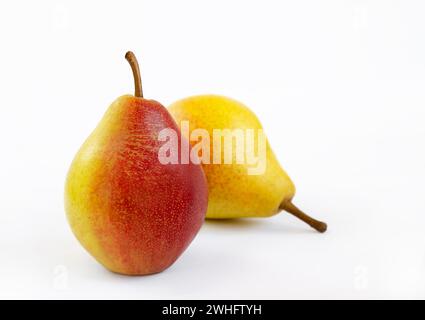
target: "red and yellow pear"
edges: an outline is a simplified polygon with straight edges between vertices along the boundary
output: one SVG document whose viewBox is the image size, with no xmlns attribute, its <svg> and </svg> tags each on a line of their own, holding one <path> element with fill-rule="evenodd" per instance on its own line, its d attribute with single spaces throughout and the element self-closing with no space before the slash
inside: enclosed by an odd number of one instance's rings
<svg viewBox="0 0 425 320">
<path fill-rule="evenodd" d="M 86 140 L 73 160 L 67 177 L 65 191 L 65 208 L 72 231 L 83 246 L 97 261 L 113 272 L 129 275 L 142 275 L 160 272 L 173 264 L 195 237 L 203 222 L 207 207 L 207 183 L 201 166 L 192 163 L 186 164 L 161 164 L 158 158 L 158 152 L 162 143 L 158 139 L 159 132 L 166 128 L 179 132 L 178 126 L 165 108 L 156 101 L 143 98 L 139 69 L 137 61 L 133 53 L 129 52 L 125 55 L 132 68 L 135 84 L 135 95 L 123 95 L 113 102 L 96 128 Z"/>
</svg>

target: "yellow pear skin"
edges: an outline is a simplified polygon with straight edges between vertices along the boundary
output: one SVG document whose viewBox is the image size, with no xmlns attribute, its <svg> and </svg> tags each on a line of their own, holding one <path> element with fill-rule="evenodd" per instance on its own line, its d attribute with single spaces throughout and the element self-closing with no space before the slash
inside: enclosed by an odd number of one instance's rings
<svg viewBox="0 0 425 320">
<path fill-rule="evenodd" d="M 266 148 L 265 169 L 262 174 L 248 174 L 248 168 L 252 167 L 252 164 L 236 163 L 236 148 L 232 147 L 232 164 L 214 164 L 212 160 L 207 164 L 202 164 L 208 182 L 209 198 L 206 217 L 210 219 L 222 219 L 252 217 L 267 217 L 272 216 L 284 210 L 298 217 L 320 232 L 326 231 L 327 225 L 310 217 L 297 208 L 292 202 L 295 192 L 295 187 L 290 178 L 280 165 L 266 139 Z M 213 158 L 212 142 L 215 129 L 240 129 L 245 130 L 254 129 L 254 144 L 256 146 L 259 138 L 257 134 L 258 130 L 262 130 L 262 126 L 255 114 L 248 107 L 237 101 L 220 95 L 199 95 L 180 100 L 169 106 L 168 110 L 180 126 L 185 122 L 189 124 L 189 134 L 188 138 L 194 146 L 198 142 L 189 139 L 195 129 L 204 129 L 208 131 L 211 140 L 210 157 Z"/>
</svg>

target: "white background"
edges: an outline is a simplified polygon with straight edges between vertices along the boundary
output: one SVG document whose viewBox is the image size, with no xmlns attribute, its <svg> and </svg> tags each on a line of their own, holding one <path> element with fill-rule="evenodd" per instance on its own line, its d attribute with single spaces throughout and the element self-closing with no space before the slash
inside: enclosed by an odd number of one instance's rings
<svg viewBox="0 0 425 320">
<path fill-rule="evenodd" d="M 424 1 L 418 1 L 157 1 L 2 1 L 0 5 L 0 123 L 1 150 L 0 167 L 0 298 L 295 298 L 425 298 L 425 38 Z M 296 203 L 307 212 L 328 222 L 329 232 L 319 234 L 285 213 L 270 219 L 206 223 L 193 243 L 173 266 L 161 274 L 145 277 L 125 277 L 109 273 L 85 252 L 75 239 L 68 226 L 63 207 L 64 178 L 73 156 L 115 97 L 133 92 L 132 74 L 123 54 L 131 49 L 138 55 L 141 65 L 145 96 L 167 104 L 192 94 L 215 93 L 230 96 L 247 104 L 261 119 L 276 154 L 297 185 Z"/>
</svg>

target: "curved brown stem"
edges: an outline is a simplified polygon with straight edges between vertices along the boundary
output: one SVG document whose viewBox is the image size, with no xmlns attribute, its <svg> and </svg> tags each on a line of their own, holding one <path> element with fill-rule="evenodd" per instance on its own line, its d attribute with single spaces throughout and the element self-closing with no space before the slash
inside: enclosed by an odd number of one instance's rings
<svg viewBox="0 0 425 320">
<path fill-rule="evenodd" d="M 327 229 L 327 224 L 323 222 L 317 220 L 309 216 L 299 209 L 290 201 L 285 201 L 280 205 L 280 209 L 284 210 L 290 213 L 298 218 L 308 224 L 319 232 L 324 233 Z"/>
<path fill-rule="evenodd" d="M 129 63 L 131 67 L 133 73 L 135 89 L 135 96 L 143 98 L 142 84 L 141 79 L 140 71 L 138 62 L 133 52 L 129 51 L 128 51 L 125 56 L 126 59 Z"/>
</svg>

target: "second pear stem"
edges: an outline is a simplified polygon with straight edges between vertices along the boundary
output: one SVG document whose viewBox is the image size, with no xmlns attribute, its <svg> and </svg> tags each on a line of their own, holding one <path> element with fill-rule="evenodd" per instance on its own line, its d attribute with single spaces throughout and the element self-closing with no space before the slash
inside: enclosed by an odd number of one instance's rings
<svg viewBox="0 0 425 320">
<path fill-rule="evenodd" d="M 299 209 L 290 201 L 285 201 L 280 205 L 280 209 L 284 210 L 290 213 L 311 226 L 311 227 L 320 232 L 323 233 L 327 230 L 327 224 L 323 222 L 317 220 L 309 216 Z"/>
</svg>

